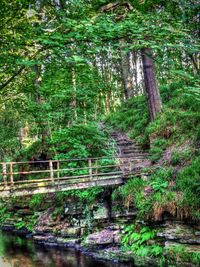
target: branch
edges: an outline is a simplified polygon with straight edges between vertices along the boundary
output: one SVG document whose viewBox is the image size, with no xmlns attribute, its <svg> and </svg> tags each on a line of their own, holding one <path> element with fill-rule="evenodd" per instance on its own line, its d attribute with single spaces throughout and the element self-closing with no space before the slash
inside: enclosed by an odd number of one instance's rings
<svg viewBox="0 0 200 267">
<path fill-rule="evenodd" d="M 0 85 L 0 91 L 4 88 L 11 82 L 13 81 L 15 77 L 22 73 L 22 72 L 25 68 L 25 66 L 22 66 L 19 70 L 14 73 L 6 82 Z M 40 52 L 44 50 L 44 47 L 43 47 L 37 51 L 31 58 L 32 59 Z"/>
<path fill-rule="evenodd" d="M 11 82 L 13 82 L 11 81 L 15 79 L 14 78 L 20 74 L 25 68 L 25 66 L 22 66 L 19 70 L 14 73 L 6 82 L 0 85 L 0 90 L 1 90 L 5 87 Z"/>
</svg>

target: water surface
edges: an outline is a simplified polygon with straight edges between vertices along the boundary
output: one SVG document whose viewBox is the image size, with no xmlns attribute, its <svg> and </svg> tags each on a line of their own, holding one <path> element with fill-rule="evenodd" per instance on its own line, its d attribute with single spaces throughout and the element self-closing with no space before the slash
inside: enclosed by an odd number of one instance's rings
<svg viewBox="0 0 200 267">
<path fill-rule="evenodd" d="M 126 267 L 130 265 L 116 264 L 108 262 L 104 262 L 98 261 L 88 256 L 84 255 L 80 252 L 74 249 L 46 248 L 42 246 L 36 245 L 30 240 L 25 239 L 17 236 L 5 233 L 0 232 L 0 267 Z"/>
</svg>

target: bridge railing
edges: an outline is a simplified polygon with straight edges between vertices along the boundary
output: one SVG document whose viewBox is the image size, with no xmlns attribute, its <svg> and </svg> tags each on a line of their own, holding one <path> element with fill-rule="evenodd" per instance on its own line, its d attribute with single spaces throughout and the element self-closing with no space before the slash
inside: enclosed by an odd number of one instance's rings
<svg viewBox="0 0 200 267">
<path fill-rule="evenodd" d="M 32 184 L 40 182 L 48 183 L 49 182 L 57 182 L 65 180 L 69 181 L 73 179 L 74 182 L 79 179 L 99 179 L 103 176 L 109 177 L 113 176 L 114 177 L 118 175 L 128 174 L 126 169 L 126 174 L 122 168 L 124 160 L 126 161 L 126 165 L 129 169 L 131 174 L 131 169 L 133 165 L 132 159 L 127 157 L 126 158 L 118 156 L 120 157 L 92 158 L 76 159 L 54 160 L 37 161 L 17 162 L 0 162 L 0 187 L 9 187 L 11 188 L 15 185 Z"/>
</svg>

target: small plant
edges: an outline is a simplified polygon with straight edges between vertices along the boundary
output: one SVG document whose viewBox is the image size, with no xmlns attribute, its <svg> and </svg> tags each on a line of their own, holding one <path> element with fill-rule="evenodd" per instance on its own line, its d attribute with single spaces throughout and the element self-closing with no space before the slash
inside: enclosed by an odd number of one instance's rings
<svg viewBox="0 0 200 267">
<path fill-rule="evenodd" d="M 18 230 L 22 229 L 26 227 L 26 223 L 24 221 L 20 221 L 16 223 L 15 222 L 15 226 Z"/>
<path fill-rule="evenodd" d="M 180 153 L 176 152 L 178 151 L 173 151 L 171 157 L 171 164 L 174 166 L 178 165 L 181 161 Z"/>
<path fill-rule="evenodd" d="M 166 192 L 166 190 L 168 186 L 168 182 L 166 181 L 163 182 L 162 180 L 157 180 L 159 181 L 154 181 L 150 183 L 151 186 L 155 192 L 159 192 L 162 193 Z"/>
<path fill-rule="evenodd" d="M 175 149 L 172 153 L 171 159 L 171 163 L 174 167 L 175 166 L 181 163 L 181 162 L 188 161 L 191 157 L 191 152 L 188 148 L 187 150 L 185 150 L 181 152 L 180 152 L 176 150 Z"/>
<path fill-rule="evenodd" d="M 37 195 L 33 195 L 30 200 L 29 203 L 30 208 L 34 209 L 32 210 L 38 210 L 36 209 L 40 208 L 43 203 L 45 196 L 44 194 L 35 194 Z"/>
<path fill-rule="evenodd" d="M 152 147 L 150 150 L 150 157 L 149 155 L 150 160 L 154 163 L 158 161 L 162 156 L 163 153 L 163 149 L 158 147 Z"/>
<path fill-rule="evenodd" d="M 143 180 L 137 177 L 134 177 L 130 180 L 124 185 L 120 187 L 113 192 L 112 197 L 114 199 L 122 198 L 123 201 L 126 207 L 129 208 L 130 204 L 134 203 L 136 206 L 137 207 L 141 206 L 141 205 L 143 198 L 143 191 L 145 183 Z"/>
<path fill-rule="evenodd" d="M 62 207 L 56 207 L 52 214 L 52 217 L 55 221 L 58 217 L 59 216 L 64 212 L 64 208 Z"/>
<path fill-rule="evenodd" d="M 151 230 L 148 226 L 143 227 L 138 231 L 137 232 L 134 225 L 130 225 L 125 228 L 124 233 L 125 231 L 125 235 L 122 239 L 122 244 L 126 250 L 127 249 L 132 250 L 136 255 L 140 257 L 153 256 L 161 256 L 163 252 L 163 248 L 160 245 L 156 244 L 154 240 L 155 236 L 155 231 Z"/>
<path fill-rule="evenodd" d="M 5 205 L 1 205 L 3 206 L 0 206 L 0 224 L 3 224 L 6 220 L 10 218 L 10 214 L 8 213 L 7 208 Z"/>
</svg>

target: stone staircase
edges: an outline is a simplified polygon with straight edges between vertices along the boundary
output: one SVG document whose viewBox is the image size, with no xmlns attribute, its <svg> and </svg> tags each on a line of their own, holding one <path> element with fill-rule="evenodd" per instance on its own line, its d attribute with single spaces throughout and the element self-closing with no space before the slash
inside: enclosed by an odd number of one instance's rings
<svg viewBox="0 0 200 267">
<path fill-rule="evenodd" d="M 140 172 L 142 168 L 146 168 L 151 166 L 151 162 L 148 158 L 148 151 L 144 151 L 139 144 L 138 144 L 133 140 L 132 140 L 125 134 L 119 131 L 115 131 L 111 133 L 111 137 L 113 141 L 113 143 L 117 152 L 117 156 L 120 157 L 119 161 L 120 159 L 121 171 L 122 169 L 124 175 L 127 175 L 132 172 Z"/>
</svg>

